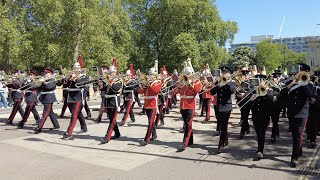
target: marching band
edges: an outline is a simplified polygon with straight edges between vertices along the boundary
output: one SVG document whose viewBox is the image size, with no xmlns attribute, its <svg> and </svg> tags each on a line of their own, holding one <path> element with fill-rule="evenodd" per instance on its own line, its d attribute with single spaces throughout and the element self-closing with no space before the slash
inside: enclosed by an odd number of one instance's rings
<svg viewBox="0 0 320 180">
<path fill-rule="evenodd" d="M 228 137 L 228 124 L 231 113 L 234 108 L 232 102 L 234 97 L 241 114 L 239 140 L 244 139 L 246 134 L 250 133 L 249 117 L 251 112 L 253 125 L 258 141 L 256 158 L 260 159 L 264 158 L 265 137 L 268 126 L 272 122 L 271 142 L 275 144 L 280 135 L 278 122 L 282 111 L 285 117 L 286 108 L 289 121 L 289 129 L 292 133 L 292 148 L 291 165 L 295 168 L 298 164 L 298 159 L 302 154 L 302 142 L 305 129 L 310 148 L 316 147 L 316 137 L 319 129 L 320 103 L 319 72 L 314 72 L 311 76 L 310 67 L 304 64 L 293 66 L 288 73 L 277 69 L 273 73 L 267 74 L 264 66 L 259 74 L 255 65 L 250 71 L 247 65 L 234 72 L 231 68 L 224 66 L 218 69 L 210 70 L 208 63 L 200 73 L 195 72 L 189 58 L 183 65 L 182 70 L 179 74 L 176 70 L 170 75 L 164 65 L 158 74 L 158 62 L 144 74 L 138 69 L 135 73 L 132 64 L 124 74 L 119 73 L 115 58 L 111 67 L 103 66 L 98 77 L 91 77 L 88 71 L 77 63 L 73 66 L 72 71 L 66 73 L 59 77 L 56 72 L 48 68 L 44 72 L 44 77 L 32 71 L 27 74 L 22 74 L 16 69 L 11 77 L 1 72 L 2 81 L 9 89 L 14 103 L 11 114 L 5 123 L 11 126 L 18 110 L 23 119 L 15 125 L 19 128 L 24 128 L 31 111 L 36 121 L 35 135 L 40 133 L 49 116 L 54 127 L 50 130 L 61 128 L 56 115 L 53 111 L 53 103 L 57 101 L 55 91 L 57 86 L 63 86 L 63 106 L 59 117 L 64 118 L 67 107 L 72 115 L 67 131 L 63 134 L 63 138 L 67 140 L 73 138 L 72 133 L 78 119 L 81 127 L 79 134 L 87 132 L 86 120 L 92 116 L 87 103 L 88 84 L 94 83 L 101 93 L 101 106 L 98 117 L 94 120 L 98 123 L 102 121 L 104 111 L 110 121 L 106 134 L 101 139 L 102 144 L 108 143 L 112 139 L 121 137 L 119 127 L 129 123 L 134 123 L 136 119 L 132 109 L 136 102 L 141 107 L 138 94 L 143 94 L 144 102 L 142 114 L 146 114 L 148 119 L 148 125 L 145 137 L 141 145 L 147 145 L 157 138 L 157 127 L 165 124 L 165 117 L 176 103 L 177 97 L 180 97 L 180 111 L 183 122 L 182 132 L 184 133 L 182 142 L 178 149 L 180 153 L 194 143 L 192 125 L 193 119 L 196 114 L 197 94 L 200 98 L 201 117 L 205 115 L 204 123 L 210 122 L 210 108 L 213 103 L 217 126 L 215 135 L 220 135 L 218 146 L 219 153 L 223 152 L 225 147 L 229 144 Z M 35 106 L 39 100 L 43 106 L 43 113 L 41 119 Z M 117 117 L 119 112 L 124 112 L 121 122 L 117 124 Z M 24 111 L 21 105 L 24 97 L 27 106 Z M 84 106 L 87 115 L 85 118 L 82 112 Z M 123 99 L 123 104 L 121 104 L 121 95 Z M 129 116 L 131 121 L 127 122 Z"/>
</svg>

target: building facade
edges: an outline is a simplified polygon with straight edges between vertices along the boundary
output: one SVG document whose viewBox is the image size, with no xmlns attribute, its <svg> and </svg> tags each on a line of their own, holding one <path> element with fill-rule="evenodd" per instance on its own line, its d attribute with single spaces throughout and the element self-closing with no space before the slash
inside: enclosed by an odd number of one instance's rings
<svg viewBox="0 0 320 180">
<path fill-rule="evenodd" d="M 315 69 L 319 67 L 320 65 L 320 37 L 312 39 L 309 39 L 306 43 L 308 47 L 306 53 L 307 59 L 306 65 L 307 64 L 312 68 L 310 69 Z"/>
<path fill-rule="evenodd" d="M 308 48 L 307 41 L 311 41 L 311 40 L 320 38 L 320 36 L 315 36 L 299 37 L 279 38 L 269 38 L 273 36 L 269 35 L 264 35 L 262 36 L 252 36 L 251 38 L 251 42 L 247 43 L 244 43 L 232 44 L 229 50 L 230 53 L 233 53 L 235 49 L 241 46 L 245 46 L 250 47 L 255 53 L 256 51 L 256 44 L 266 39 L 271 39 L 273 43 L 286 44 L 290 50 L 292 50 L 298 53 L 300 53 L 307 52 Z"/>
</svg>

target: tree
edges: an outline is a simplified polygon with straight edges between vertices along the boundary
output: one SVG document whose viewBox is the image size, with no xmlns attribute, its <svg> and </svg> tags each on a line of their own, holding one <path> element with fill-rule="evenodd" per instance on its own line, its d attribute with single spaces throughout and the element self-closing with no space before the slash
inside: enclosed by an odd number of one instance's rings
<svg viewBox="0 0 320 180">
<path fill-rule="evenodd" d="M 286 67 L 290 65 L 296 64 L 299 63 L 305 63 L 306 61 L 306 54 L 304 53 L 298 53 L 288 49 L 287 45 L 284 45 L 273 43 L 269 40 L 265 40 L 257 44 L 257 54 L 256 52 L 257 65 L 261 67 L 265 64 L 267 71 L 271 71 L 279 67 L 279 66 Z"/>
<path fill-rule="evenodd" d="M 229 59 L 228 64 L 227 62 L 228 66 L 229 66 L 235 70 L 239 68 L 245 67 L 243 66 L 246 64 L 255 64 L 256 59 L 255 54 L 249 47 L 245 46 L 240 46 L 242 47 L 238 47 L 233 53 Z"/>
<path fill-rule="evenodd" d="M 265 66 L 267 71 L 271 71 L 281 66 L 282 58 L 281 50 L 282 46 L 279 44 L 271 43 L 271 41 L 270 40 L 266 40 L 257 44 L 257 51 L 256 56 L 257 62 L 257 66 L 261 68 L 263 65 Z"/>
<path fill-rule="evenodd" d="M 122 0 L 113 1 L 101 0 L 39 0 L 35 1 L 29 0 L 16 0 L 14 1 L 8 1 L 0 8 L 0 42 L 3 48 L 0 48 L 1 58 L 4 63 L 24 69 L 32 69 L 35 67 L 48 67 L 57 68 L 61 65 L 64 67 L 71 67 L 73 63 L 77 60 L 79 53 L 83 54 L 84 60 L 86 66 L 107 64 L 110 65 L 113 57 L 118 57 L 120 70 L 124 70 L 127 66 L 127 61 L 131 52 L 132 46 L 131 36 L 130 32 L 131 28 L 130 20 L 127 12 L 123 8 Z"/>
<path fill-rule="evenodd" d="M 155 59 L 159 60 L 159 65 L 167 65 L 169 70 L 175 68 L 172 63 L 178 66 L 183 62 L 186 55 L 192 55 L 194 65 L 195 69 L 200 69 L 204 60 L 215 66 L 224 54 L 222 48 L 228 41 L 232 41 L 234 35 L 238 30 L 236 22 L 224 21 L 220 18 L 219 13 L 215 5 L 210 0 L 127 0 L 126 6 L 128 10 L 134 30 L 133 35 L 135 41 L 135 45 L 137 49 L 133 52 L 136 59 L 130 59 L 134 62 L 138 62 L 146 67 L 150 67 Z M 175 53 L 179 44 L 184 46 L 179 48 L 179 53 Z M 186 37 L 185 41 L 182 37 Z M 194 46 L 194 49 L 189 49 Z"/>
</svg>

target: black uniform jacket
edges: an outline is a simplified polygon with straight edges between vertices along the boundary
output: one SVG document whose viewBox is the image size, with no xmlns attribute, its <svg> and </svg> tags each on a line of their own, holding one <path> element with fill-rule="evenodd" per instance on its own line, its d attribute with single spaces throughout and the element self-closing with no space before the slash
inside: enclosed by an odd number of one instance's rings
<svg viewBox="0 0 320 180">
<path fill-rule="evenodd" d="M 83 77 L 73 80 L 69 79 L 67 83 L 68 87 L 67 86 L 68 96 L 67 100 L 69 103 L 82 102 L 84 98 L 83 95 L 84 91 L 83 87 L 86 85 L 82 82 L 88 82 L 88 77 Z M 77 83 L 80 83 L 81 85 L 82 86 L 78 86 Z"/>
<path fill-rule="evenodd" d="M 122 80 L 118 79 L 115 79 L 112 83 L 108 83 L 106 90 L 106 108 L 118 108 L 120 105 L 120 94 L 122 90 L 123 84 Z"/>
<path fill-rule="evenodd" d="M 313 86 L 314 85 L 308 84 L 310 85 L 302 86 L 301 86 L 289 92 L 290 88 L 286 88 L 281 91 L 281 95 L 289 97 L 287 99 L 287 106 L 288 110 L 287 112 L 288 116 L 293 117 L 300 112 L 303 107 L 310 97 L 314 97 Z"/>
<path fill-rule="evenodd" d="M 33 103 L 37 102 L 38 89 L 32 81 L 26 81 L 23 85 L 21 89 L 23 91 L 25 91 L 25 102 L 28 103 Z"/>
<path fill-rule="evenodd" d="M 217 104 L 219 104 L 223 105 L 223 106 L 227 104 L 233 92 L 232 92 L 229 84 L 223 86 L 222 87 L 218 86 L 216 86 L 210 91 L 211 95 L 213 95 L 217 94 Z"/>
<path fill-rule="evenodd" d="M 273 101 L 273 97 L 272 93 L 268 92 L 267 95 L 258 97 L 253 101 L 252 102 L 251 111 L 252 109 L 252 116 L 253 120 L 269 120 L 272 110 Z"/>
<path fill-rule="evenodd" d="M 39 88 L 40 94 L 41 94 L 40 98 L 40 102 L 43 104 L 47 104 L 54 103 L 56 100 L 54 93 L 54 92 L 56 89 L 56 83 L 54 79 L 49 79 L 42 83 L 42 84 Z"/>
<path fill-rule="evenodd" d="M 134 89 L 139 86 L 138 82 L 134 80 L 130 80 L 124 85 L 123 90 L 124 100 L 132 100 L 134 97 Z"/>
<path fill-rule="evenodd" d="M 19 91 L 17 90 L 21 88 L 23 83 L 25 83 L 21 80 L 18 79 L 14 80 L 9 84 L 6 86 L 11 89 L 11 96 L 14 101 L 15 101 L 19 100 L 23 98 L 23 95 L 21 91 Z"/>
</svg>

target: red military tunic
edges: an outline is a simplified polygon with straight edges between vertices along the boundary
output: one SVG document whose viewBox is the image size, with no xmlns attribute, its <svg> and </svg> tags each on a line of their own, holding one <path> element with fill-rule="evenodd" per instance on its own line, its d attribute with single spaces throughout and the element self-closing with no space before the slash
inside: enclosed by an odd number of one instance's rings
<svg viewBox="0 0 320 180">
<path fill-rule="evenodd" d="M 144 94 L 144 108 L 147 109 L 154 109 L 158 107 L 158 94 L 160 93 L 162 86 L 162 82 L 158 80 L 155 80 L 155 81 L 151 83 L 151 85 L 146 88 L 140 88 L 137 93 Z"/>
<path fill-rule="evenodd" d="M 197 94 L 198 93 L 200 92 L 202 88 L 202 84 L 201 84 L 200 80 L 195 80 L 193 85 L 183 85 L 180 90 L 177 91 L 177 93 L 180 93 L 180 109 L 195 109 L 196 105 L 196 100 L 195 98 Z"/>
</svg>

